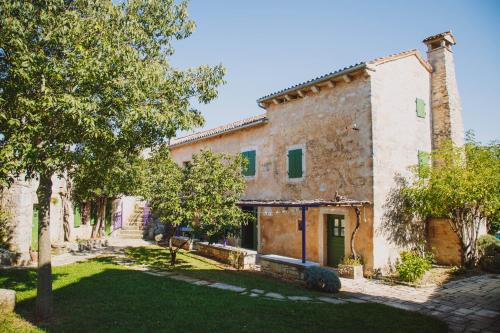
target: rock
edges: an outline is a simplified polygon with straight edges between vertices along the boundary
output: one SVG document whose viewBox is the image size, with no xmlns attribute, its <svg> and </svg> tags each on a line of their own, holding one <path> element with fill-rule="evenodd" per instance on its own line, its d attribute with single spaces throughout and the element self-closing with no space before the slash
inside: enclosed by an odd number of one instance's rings
<svg viewBox="0 0 500 333">
<path fill-rule="evenodd" d="M 3 265 L 13 265 L 16 259 L 16 253 L 10 251 L 5 249 L 0 249 L 0 264 Z"/>
<path fill-rule="evenodd" d="M 0 289 L 0 311 L 10 312 L 14 311 L 16 300 L 16 293 L 14 290 L 6 289 Z"/>
<path fill-rule="evenodd" d="M 154 236 L 154 238 L 156 242 L 160 242 L 163 238 L 163 234 L 158 234 Z"/>
</svg>

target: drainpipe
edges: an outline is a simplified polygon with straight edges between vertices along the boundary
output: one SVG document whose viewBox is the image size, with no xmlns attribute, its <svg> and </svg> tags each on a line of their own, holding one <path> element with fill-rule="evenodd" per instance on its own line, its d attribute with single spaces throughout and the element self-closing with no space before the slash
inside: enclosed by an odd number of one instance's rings
<svg viewBox="0 0 500 333">
<path fill-rule="evenodd" d="M 302 263 L 305 263 L 306 261 L 306 208 L 304 205 L 302 208 L 301 206 L 302 217 L 301 221 L 302 233 L 301 231 L 302 239 Z"/>
</svg>

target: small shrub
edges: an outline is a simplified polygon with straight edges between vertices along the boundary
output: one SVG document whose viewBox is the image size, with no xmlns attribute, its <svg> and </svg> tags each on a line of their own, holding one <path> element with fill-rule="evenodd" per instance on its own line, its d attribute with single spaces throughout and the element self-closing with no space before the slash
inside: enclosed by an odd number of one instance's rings
<svg viewBox="0 0 500 333">
<path fill-rule="evenodd" d="M 453 275 L 457 276 L 465 274 L 467 271 L 465 267 L 463 267 L 453 266 L 452 268 L 451 266 L 450 273 Z"/>
<path fill-rule="evenodd" d="M 428 271 L 431 267 L 432 261 L 432 257 L 429 255 L 422 256 L 415 252 L 411 251 L 404 251 L 400 253 L 401 260 L 396 266 L 399 276 L 402 281 L 411 282 L 415 282 L 421 279 L 427 270 Z"/>
<path fill-rule="evenodd" d="M 341 283 L 339 277 L 332 271 L 324 268 L 318 267 L 310 267 L 305 270 L 305 277 L 306 285 L 308 288 L 326 292 L 337 293 L 341 287 Z"/>
<path fill-rule="evenodd" d="M 355 258 L 346 256 L 344 257 L 343 257 L 341 265 L 356 266 L 364 265 L 363 264 L 361 258 Z"/>
<path fill-rule="evenodd" d="M 483 270 L 491 272 L 496 273 L 500 272 L 500 240 L 493 236 L 488 234 L 480 237 L 477 242 L 478 249 L 480 253 L 480 265 Z"/>
</svg>

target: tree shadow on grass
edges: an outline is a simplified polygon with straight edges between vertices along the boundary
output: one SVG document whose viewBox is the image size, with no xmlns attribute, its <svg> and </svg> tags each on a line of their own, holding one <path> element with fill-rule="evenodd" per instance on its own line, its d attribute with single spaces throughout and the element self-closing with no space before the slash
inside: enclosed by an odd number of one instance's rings
<svg viewBox="0 0 500 333">
<path fill-rule="evenodd" d="M 418 332 L 442 332 L 445 328 L 441 323 L 423 316 L 375 304 L 357 304 L 335 305 L 320 303 L 281 302 L 260 298 L 256 299 L 233 292 L 195 285 L 162 277 L 153 276 L 136 271 L 108 268 L 113 266 L 109 266 L 95 274 L 75 279 L 76 282 L 54 290 L 54 318 L 52 322 L 37 326 L 50 332 L 224 332 L 310 332 L 335 330 L 345 332 L 357 332 L 367 327 L 370 331 L 397 332 L 403 330 Z M 34 323 L 32 315 L 34 304 L 34 297 L 18 303 L 17 311 L 22 317 Z M 392 317 L 391 321 L 380 321 L 384 318 Z"/>
<path fill-rule="evenodd" d="M 2 288 L 15 290 L 17 292 L 22 292 L 31 290 L 36 288 L 37 284 L 37 270 L 34 268 L 24 268 L 20 269 L 16 268 L 10 268 L 8 269 L 0 269 L 0 287 Z M 53 282 L 67 275 L 66 273 L 60 273 L 56 274 L 52 274 Z"/>
</svg>

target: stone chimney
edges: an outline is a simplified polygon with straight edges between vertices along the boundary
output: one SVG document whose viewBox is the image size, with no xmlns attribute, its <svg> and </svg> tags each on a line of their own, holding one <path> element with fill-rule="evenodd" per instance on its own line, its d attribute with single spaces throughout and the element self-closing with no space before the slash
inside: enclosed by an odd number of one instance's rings
<svg viewBox="0 0 500 333">
<path fill-rule="evenodd" d="M 454 145 L 463 145 L 464 141 L 464 131 L 461 112 L 462 112 L 461 104 L 458 92 L 452 46 L 456 44 L 455 39 L 450 30 L 427 38 L 422 41 L 428 46 L 428 60 L 433 68 L 433 72 L 431 78 L 431 103 L 432 125 L 432 145 L 433 149 L 437 149 L 442 148 L 444 143 L 450 139 Z"/>
</svg>

